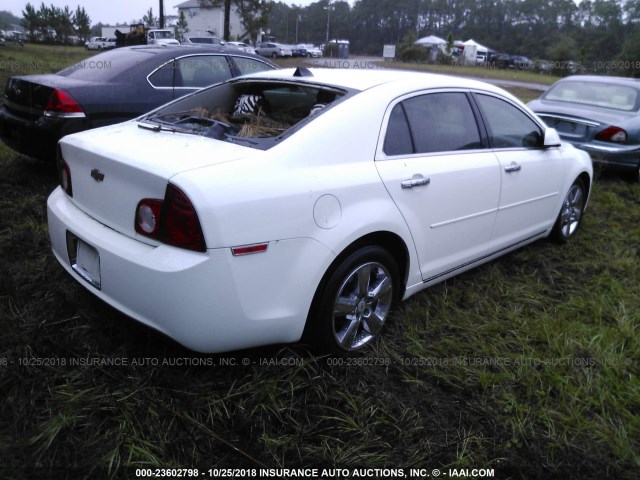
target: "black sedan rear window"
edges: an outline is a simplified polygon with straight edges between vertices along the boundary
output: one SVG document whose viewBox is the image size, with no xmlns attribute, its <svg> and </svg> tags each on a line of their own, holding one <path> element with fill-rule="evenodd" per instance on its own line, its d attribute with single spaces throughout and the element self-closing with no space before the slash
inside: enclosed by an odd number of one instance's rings
<svg viewBox="0 0 640 480">
<path fill-rule="evenodd" d="M 129 50 L 115 49 L 86 59 L 60 71 L 58 75 L 85 81 L 93 81 L 97 79 L 103 82 L 117 77 L 122 74 L 155 58 L 158 53 L 151 50 L 139 50 L 133 49 Z"/>
</svg>

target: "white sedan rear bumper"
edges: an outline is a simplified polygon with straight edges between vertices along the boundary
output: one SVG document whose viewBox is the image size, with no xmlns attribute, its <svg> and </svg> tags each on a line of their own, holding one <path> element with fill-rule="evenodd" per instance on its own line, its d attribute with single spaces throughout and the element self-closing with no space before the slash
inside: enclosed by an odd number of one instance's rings
<svg viewBox="0 0 640 480">
<path fill-rule="evenodd" d="M 310 238 L 272 241 L 267 252 L 239 257 L 232 256 L 230 248 L 210 249 L 203 254 L 165 245 L 151 246 L 107 228 L 78 209 L 59 187 L 48 198 L 48 214 L 49 230 L 54 254 L 67 271 L 92 293 L 123 313 L 164 333 L 190 349 L 205 352 L 220 352 L 273 343 L 295 342 L 301 337 L 315 289 L 334 256 L 325 246 Z M 67 245 L 69 236 L 76 237 L 98 252 L 99 289 L 72 268 Z"/>
</svg>

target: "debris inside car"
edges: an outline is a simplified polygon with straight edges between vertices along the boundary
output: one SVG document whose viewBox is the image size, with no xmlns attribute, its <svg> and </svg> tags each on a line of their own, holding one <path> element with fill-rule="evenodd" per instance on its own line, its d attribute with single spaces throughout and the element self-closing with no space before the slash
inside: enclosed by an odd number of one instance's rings
<svg viewBox="0 0 640 480">
<path fill-rule="evenodd" d="M 189 97 L 180 102 L 171 104 L 143 118 L 140 127 L 157 131 L 171 131 L 201 135 L 206 137 L 234 142 L 239 141 L 244 143 L 242 139 L 274 139 L 309 118 L 314 116 L 343 96 L 346 92 L 315 87 L 307 87 L 258 82 L 247 84 L 241 82 L 232 86 L 228 84 L 210 89 L 213 100 L 207 105 L 201 104 L 190 106 Z M 231 97 L 236 101 L 232 104 L 228 104 L 228 88 L 235 88 L 239 91 Z M 181 111 L 174 111 L 178 103 L 182 107 Z M 216 101 L 219 97 L 224 101 Z"/>
</svg>

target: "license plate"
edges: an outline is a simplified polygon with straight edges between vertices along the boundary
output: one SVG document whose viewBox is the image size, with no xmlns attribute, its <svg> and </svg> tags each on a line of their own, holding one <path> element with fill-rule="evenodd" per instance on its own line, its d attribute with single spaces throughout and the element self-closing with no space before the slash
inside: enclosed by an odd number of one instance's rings
<svg viewBox="0 0 640 480">
<path fill-rule="evenodd" d="M 75 257 L 70 258 L 72 267 L 83 279 L 87 281 L 95 287 L 101 289 L 100 260 L 99 254 L 96 249 L 85 242 L 75 237 L 72 242 L 76 244 L 69 250 L 75 253 Z"/>
</svg>

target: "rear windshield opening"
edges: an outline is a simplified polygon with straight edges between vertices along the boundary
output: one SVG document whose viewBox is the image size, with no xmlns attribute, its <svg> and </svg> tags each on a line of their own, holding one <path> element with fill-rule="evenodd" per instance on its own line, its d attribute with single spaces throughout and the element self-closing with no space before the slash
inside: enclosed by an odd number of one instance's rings
<svg viewBox="0 0 640 480">
<path fill-rule="evenodd" d="M 295 126 L 320 114 L 325 109 L 343 96 L 343 92 L 324 87 L 306 86 L 295 84 L 263 82 L 258 83 L 241 83 L 216 87 L 187 98 L 151 115 L 145 119 L 186 132 L 223 140 L 247 143 L 258 148 L 267 148 L 275 143 L 275 139 L 289 131 Z"/>
<path fill-rule="evenodd" d="M 200 117 L 207 117 L 236 126 L 238 130 L 237 136 L 246 138 L 261 137 L 271 137 L 280 135 L 303 120 L 318 113 L 336 100 L 337 94 L 316 88 L 312 88 L 293 86 L 280 86 L 261 89 L 252 88 L 239 92 L 232 110 L 223 111 L 219 108 L 209 109 L 205 107 L 195 108 L 193 113 Z"/>
</svg>

